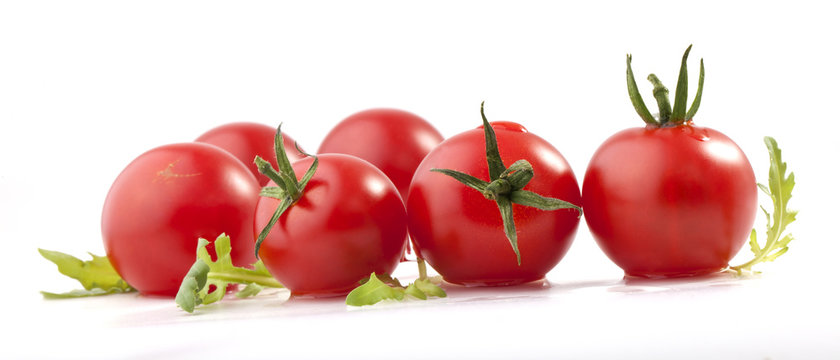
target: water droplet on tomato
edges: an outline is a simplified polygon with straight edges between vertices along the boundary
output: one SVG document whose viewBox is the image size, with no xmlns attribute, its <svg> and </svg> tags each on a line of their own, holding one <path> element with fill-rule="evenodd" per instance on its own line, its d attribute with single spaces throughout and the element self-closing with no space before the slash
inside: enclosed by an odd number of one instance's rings
<svg viewBox="0 0 840 360">
<path fill-rule="evenodd" d="M 699 128 L 692 126 L 690 122 L 680 126 L 681 130 L 689 136 L 699 141 L 706 141 L 710 140 L 709 134 L 707 129 L 703 128 Z"/>
<path fill-rule="evenodd" d="M 526 133 L 528 133 L 528 131 L 525 127 L 518 123 L 510 121 L 490 121 L 491 127 L 495 130 L 505 130 Z M 479 129 L 483 128 L 483 126 L 476 127 Z"/>
</svg>

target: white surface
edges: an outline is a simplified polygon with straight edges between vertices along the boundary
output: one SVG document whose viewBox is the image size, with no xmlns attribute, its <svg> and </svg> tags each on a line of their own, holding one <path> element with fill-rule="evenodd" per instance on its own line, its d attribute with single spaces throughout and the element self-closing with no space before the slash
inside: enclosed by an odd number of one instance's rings
<svg viewBox="0 0 840 360">
<path fill-rule="evenodd" d="M 687 358 L 790 359 L 839 357 L 836 212 L 838 77 L 835 10 L 819 1 L 796 4 L 629 2 L 579 4 L 475 2 L 407 4 L 390 2 L 282 4 L 270 2 L 24 2 L 0 2 L 0 237 L 4 242 L 2 270 L 7 280 L 2 301 L 3 358 L 198 358 L 219 351 L 227 357 L 347 358 Z M 213 126 L 232 121 L 285 122 L 284 128 L 307 149 L 315 149 L 330 126 L 355 111 L 380 106 L 403 108 L 429 119 L 447 137 L 480 124 L 479 103 L 486 99 L 489 118 L 518 121 L 559 147 L 581 179 L 590 156 L 603 139 L 623 128 L 642 125 L 626 96 L 624 55 L 631 51 L 640 88 L 650 94 L 643 76 L 654 70 L 669 88 L 674 88 L 681 53 L 690 42 L 695 46 L 689 61 L 690 94 L 694 91 L 700 56 L 706 60 L 707 79 L 697 123 L 723 131 L 743 147 L 761 180 L 766 177 L 767 157 L 760 137 L 775 135 L 798 181 L 791 206 L 801 210 L 790 252 L 771 265 L 761 266 L 763 277 L 738 280 L 722 277 L 663 283 L 623 283 L 621 272 L 602 254 L 582 223 L 575 244 L 542 288 L 466 289 L 450 286 L 448 299 L 347 309 L 340 300 L 282 300 L 283 294 L 242 301 L 228 301 L 189 317 L 168 300 L 131 295 L 67 301 L 42 301 L 37 290 L 63 291 L 76 287 L 36 253 L 37 246 L 85 256 L 85 250 L 102 254 L 99 226 L 100 209 L 110 183 L 131 159 L 153 146 L 191 140 Z M 401 266 L 401 275 L 411 277 L 414 269 Z"/>
</svg>

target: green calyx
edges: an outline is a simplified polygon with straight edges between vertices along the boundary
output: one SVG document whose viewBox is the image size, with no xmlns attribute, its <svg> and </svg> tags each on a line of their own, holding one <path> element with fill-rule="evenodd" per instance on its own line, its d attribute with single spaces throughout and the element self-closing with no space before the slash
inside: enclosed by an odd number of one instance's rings
<svg viewBox="0 0 840 360">
<path fill-rule="evenodd" d="M 647 79 L 654 85 L 653 94 L 657 102 L 659 113 L 659 118 L 655 119 L 648 110 L 639 92 L 631 66 L 632 56 L 628 54 L 626 62 L 627 66 L 626 72 L 628 92 L 632 103 L 638 114 L 647 124 L 659 127 L 679 125 L 692 120 L 698 110 L 701 100 L 705 74 L 703 58 L 700 62 L 700 72 L 697 92 L 691 107 L 687 109 L 687 102 L 688 92 L 687 88 L 688 78 L 686 66 L 688 56 L 692 46 L 690 45 L 686 50 L 683 56 L 675 95 L 673 109 L 668 98 L 669 91 L 654 74 L 650 74 Z"/>
<path fill-rule="evenodd" d="M 505 167 L 500 156 L 495 133 L 484 113 L 484 102 L 481 103 L 481 111 L 485 139 L 486 159 L 488 167 L 490 181 L 486 182 L 468 174 L 448 169 L 435 169 L 431 170 L 451 177 L 465 185 L 478 191 L 487 199 L 495 201 L 499 209 L 503 221 L 504 231 L 516 256 L 517 264 L 521 265 L 521 256 L 518 246 L 518 240 L 514 220 L 512 203 L 548 211 L 563 209 L 574 209 L 578 211 L 578 217 L 583 213 L 580 207 L 562 200 L 543 196 L 523 189 L 534 176 L 534 170 L 530 163 L 524 159 L 516 161 L 509 167 Z"/>
<path fill-rule="evenodd" d="M 283 138 L 281 130 L 282 123 L 278 126 L 275 138 L 275 153 L 279 171 L 274 169 L 270 163 L 259 156 L 255 157 L 254 162 L 261 173 L 273 181 L 278 186 L 266 186 L 261 190 L 260 195 L 280 200 L 280 204 L 275 211 L 267 224 L 260 232 L 255 245 L 255 255 L 259 260 L 259 249 L 270 231 L 284 212 L 302 197 L 305 187 L 314 175 L 318 165 L 318 157 L 304 152 L 296 145 L 297 150 L 306 156 L 313 157 L 314 161 L 301 179 L 297 179 L 283 145 Z"/>
</svg>

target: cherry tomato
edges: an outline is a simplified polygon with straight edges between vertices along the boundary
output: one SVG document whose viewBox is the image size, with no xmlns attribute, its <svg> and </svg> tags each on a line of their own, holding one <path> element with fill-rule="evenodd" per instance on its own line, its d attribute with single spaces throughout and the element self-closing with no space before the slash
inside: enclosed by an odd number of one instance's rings
<svg viewBox="0 0 840 360">
<path fill-rule="evenodd" d="M 106 198 L 102 216 L 102 233 L 107 256 L 119 274 L 132 286 L 144 294 L 173 296 L 177 293 L 182 279 L 195 261 L 198 238 L 202 237 L 212 242 L 223 232 L 231 237 L 233 263 L 238 266 L 248 266 L 254 263 L 253 245 L 255 238 L 253 230 L 254 213 L 260 190 L 258 182 L 245 166 L 230 154 L 214 146 L 200 143 L 183 143 L 157 147 L 137 157 L 116 178 Z M 207 249 L 215 256 L 212 243 Z"/>
<path fill-rule="evenodd" d="M 570 247 L 579 222 L 578 211 L 570 209 L 549 211 L 513 204 L 513 215 L 521 258 L 520 266 L 503 229 L 503 223 L 497 203 L 484 197 L 482 193 L 431 169 L 453 169 L 488 182 L 488 165 L 486 158 L 484 129 L 479 128 L 464 132 L 446 140 L 430 152 L 419 166 L 412 181 L 407 201 L 410 234 L 419 256 L 423 258 L 449 282 L 467 285 L 511 285 L 540 279 L 560 261 Z M 561 199 L 574 204 L 580 204 L 580 193 L 577 181 L 569 165 L 559 151 L 543 139 L 529 132 L 519 124 L 511 122 L 492 122 L 502 161 L 507 165 L 523 158 L 532 164 L 535 176 L 523 189 L 545 196 Z"/>
<path fill-rule="evenodd" d="M 340 153 L 356 156 L 371 163 L 384 172 L 398 188 L 403 200 L 407 195 L 409 186 L 413 175 L 418 165 L 429 152 L 443 140 L 442 136 L 432 125 L 422 118 L 409 112 L 395 109 L 370 109 L 353 114 L 342 121 L 329 132 L 320 145 L 318 153 Z"/>
<path fill-rule="evenodd" d="M 269 272 L 295 295 L 326 296 L 346 294 L 372 273 L 389 274 L 394 270 L 400 258 L 406 236 L 406 213 L 398 191 L 384 173 L 366 161 L 344 154 L 325 154 L 318 156 L 319 166 L 306 186 L 301 197 L 282 214 L 259 248 L 259 255 Z M 257 206 L 254 228 L 258 234 L 267 224 L 281 201 L 274 198 L 262 197 Z M 308 158 L 291 164 L 300 179 L 314 160 Z"/>
<path fill-rule="evenodd" d="M 718 131 L 693 125 L 689 122 L 679 126 L 634 128 L 617 133 L 604 142 L 592 157 L 583 181 L 583 204 L 586 220 L 594 238 L 610 259 L 632 276 L 659 277 L 696 275 L 722 270 L 745 243 L 755 219 L 757 202 L 756 179 L 746 156 L 732 140 Z"/>
<path fill-rule="evenodd" d="M 645 128 L 633 128 L 622 131 L 607 139 L 593 155 L 584 178 L 583 199 L 587 223 L 593 236 L 606 255 L 630 276 L 653 277 L 692 276 L 723 270 L 746 241 L 754 220 L 757 204 L 756 180 L 751 166 L 743 152 L 730 138 L 715 130 L 694 125 L 692 120 L 699 108 L 705 76 L 704 66 L 701 59 L 698 87 L 693 103 L 688 108 L 686 62 L 692 46 L 688 46 L 683 56 L 673 109 L 668 96 L 669 92 L 654 74 L 648 75 L 660 112 L 657 119 L 649 112 L 640 95 L 631 67 L 631 55 L 627 56 L 627 86 L 631 101 L 638 114 L 647 124 Z"/>
<path fill-rule="evenodd" d="M 208 131 L 198 137 L 195 141 L 215 145 L 229 152 L 243 163 L 259 181 L 261 185 L 265 185 L 269 180 L 261 175 L 254 164 L 254 158 L 258 155 L 270 162 L 273 166 L 277 167 L 276 157 L 274 155 L 274 141 L 276 129 L 265 124 L 245 122 L 237 122 L 219 126 Z M 296 161 L 304 157 L 295 147 L 295 141 L 291 138 L 284 134 L 283 146 L 291 161 Z"/>
</svg>

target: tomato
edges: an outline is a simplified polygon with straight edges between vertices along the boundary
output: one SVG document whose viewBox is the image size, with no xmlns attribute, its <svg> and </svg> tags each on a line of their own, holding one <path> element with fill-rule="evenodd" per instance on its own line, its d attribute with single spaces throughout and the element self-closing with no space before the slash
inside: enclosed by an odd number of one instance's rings
<svg viewBox="0 0 840 360">
<path fill-rule="evenodd" d="M 235 122 L 216 127 L 199 136 L 195 141 L 215 145 L 229 152 L 243 163 L 259 181 L 261 185 L 265 185 L 269 180 L 261 175 L 254 164 L 254 158 L 258 155 L 270 162 L 274 167 L 278 166 L 274 154 L 274 141 L 276 129 L 265 124 L 246 122 Z M 283 134 L 283 147 L 292 161 L 298 160 L 304 157 L 295 147 L 295 141 L 287 135 Z"/>
<path fill-rule="evenodd" d="M 722 270 L 745 243 L 755 219 L 757 202 L 756 179 L 746 156 L 732 140 L 718 131 L 688 123 L 678 126 L 625 129 L 606 140 L 592 157 L 583 181 L 583 204 L 587 223 L 594 238 L 610 259 L 631 276 L 658 277 L 696 275 Z"/>
<path fill-rule="evenodd" d="M 254 238 L 253 225 L 254 213 L 260 190 L 258 182 L 244 165 L 230 154 L 214 146 L 200 143 L 182 143 L 162 146 L 150 150 L 133 160 L 117 177 L 107 195 L 102 214 L 102 234 L 107 255 L 117 272 L 132 286 L 144 294 L 174 296 L 177 292 L 182 279 L 196 259 L 196 245 L 200 236 L 213 242 L 220 233 L 227 233 L 231 239 L 233 263 L 239 266 L 249 266 L 255 262 L 253 251 Z M 215 257 L 212 244 L 208 248 Z"/>
<path fill-rule="evenodd" d="M 546 211 L 513 203 L 512 208 L 521 259 L 520 265 L 503 228 L 503 223 L 497 203 L 486 198 L 482 193 L 432 169 L 453 169 L 484 181 L 489 181 L 485 145 L 485 131 L 480 128 L 464 132 L 446 140 L 428 154 L 418 167 L 411 184 L 407 201 L 410 234 L 418 255 L 425 260 L 450 283 L 469 285 L 511 285 L 540 279 L 560 261 L 570 247 L 579 222 L 578 212 L 571 209 Z M 524 188 L 540 195 L 559 198 L 574 204 L 580 204 L 580 193 L 577 181 L 571 168 L 559 151 L 546 141 L 514 122 L 492 122 L 502 161 L 508 165 L 523 158 L 531 163 L 535 176 Z"/>
<path fill-rule="evenodd" d="M 390 274 L 399 262 L 406 236 L 406 213 L 398 191 L 384 173 L 366 161 L 343 154 L 320 154 L 317 169 L 303 191 L 302 196 L 282 214 L 259 248 L 259 256 L 270 273 L 295 295 L 326 296 L 346 294 L 372 273 Z M 277 198 L 262 197 L 257 206 L 254 228 L 257 233 L 264 229 L 280 203 Z M 313 161 L 310 157 L 291 164 L 297 177 L 301 178 Z"/>
<path fill-rule="evenodd" d="M 673 109 L 668 98 L 668 90 L 653 73 L 647 78 L 654 84 L 654 94 L 660 111 L 658 120 L 651 115 L 641 98 L 631 68 L 631 56 L 627 55 L 627 82 L 630 98 L 637 112 L 647 124 L 645 128 L 628 129 L 615 134 L 604 142 L 590 160 L 583 182 L 583 200 L 587 223 L 595 240 L 609 258 L 625 271 L 626 275 L 652 278 L 699 275 L 722 270 L 745 243 L 755 218 L 757 203 L 756 180 L 751 166 L 743 152 L 730 138 L 715 130 L 694 125 L 693 118 L 700 104 L 705 74 L 702 59 L 697 93 L 691 107 L 687 108 L 687 81 L 686 60 L 691 49 L 690 45 L 683 56 Z"/>
<path fill-rule="evenodd" d="M 318 153 L 341 153 L 355 156 L 370 162 L 385 173 L 398 188 L 403 199 L 407 196 L 410 183 L 416 168 L 426 155 L 443 140 L 443 136 L 427 121 L 412 113 L 395 109 L 370 109 L 353 114 L 342 121 L 333 128 L 322 141 Z"/>
</svg>

